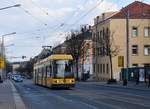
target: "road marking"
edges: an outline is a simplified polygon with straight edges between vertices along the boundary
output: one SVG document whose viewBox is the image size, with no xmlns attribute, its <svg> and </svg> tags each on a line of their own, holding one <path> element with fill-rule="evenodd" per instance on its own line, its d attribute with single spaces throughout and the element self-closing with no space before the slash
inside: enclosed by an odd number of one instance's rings
<svg viewBox="0 0 150 109">
<path fill-rule="evenodd" d="M 8 81 L 10 82 L 13 94 L 16 107 L 16 109 L 27 109 L 27 108 L 21 98 L 15 87 L 12 82 Z"/>
<path fill-rule="evenodd" d="M 95 101 L 93 102 L 99 103 L 110 106 L 114 108 L 120 109 L 120 107 L 105 103 L 102 101 L 97 102 L 95 99 L 99 98 L 97 97 L 99 96 L 95 96 L 95 94 L 100 96 L 102 99 L 102 97 L 105 98 L 109 98 L 113 100 L 116 100 L 121 102 L 128 103 L 132 105 L 137 105 L 142 106 L 146 108 L 150 108 L 150 106 L 148 102 L 148 101 L 144 103 L 146 104 L 142 104 L 140 101 L 141 100 L 143 99 L 138 99 L 139 101 L 135 102 L 137 101 L 133 101 L 136 99 L 126 97 L 124 98 L 120 96 L 117 97 L 113 95 L 105 95 L 108 93 L 99 93 L 98 91 L 98 93 L 94 91 L 92 91 L 88 92 L 90 91 L 82 93 L 81 89 L 80 91 L 81 92 L 76 95 L 78 95 L 86 98 L 90 100 L 94 100 Z M 123 95 L 132 95 L 130 94 L 125 93 L 125 94 L 123 92 L 122 96 Z M 95 98 L 90 98 L 90 97 L 94 97 Z M 72 95 L 74 94 L 69 94 Z"/>
<path fill-rule="evenodd" d="M 92 101 L 96 102 L 95 103 L 104 105 L 112 108 L 119 109 L 127 109 L 125 108 L 113 105 L 106 103 L 105 103 L 101 101 L 95 101 L 95 99 L 90 98 L 87 96 L 80 95 L 80 96 Z"/>
<path fill-rule="evenodd" d="M 89 107 L 93 109 L 98 109 L 98 108 L 92 105 L 88 104 L 84 102 L 80 102 L 80 103 Z"/>
<path fill-rule="evenodd" d="M 52 93 L 54 94 L 50 93 L 52 94 L 48 96 L 52 96 L 65 102 L 77 103 L 77 104 L 81 103 L 79 104 L 85 105 L 91 109 L 99 109 L 93 105 L 85 103 L 86 102 L 79 101 L 81 102 L 70 99 L 68 99 L 59 95 Z"/>
<path fill-rule="evenodd" d="M 142 98 L 138 98 L 138 99 L 131 97 L 133 98 L 127 97 L 124 95 L 128 95 L 128 96 L 133 94 L 128 94 L 124 93 L 126 94 L 122 93 L 122 95 L 118 95 L 118 93 L 115 94 L 118 96 L 116 96 L 112 93 L 96 93 L 98 92 L 87 93 L 87 95 L 84 91 L 84 93 L 77 94 L 79 95 L 83 96 L 81 95 L 85 96 L 83 95 L 87 96 L 88 94 L 91 98 L 92 95 L 92 97 L 96 97 L 95 99 L 98 97 L 96 96 L 95 95 L 95 94 L 101 96 L 102 98 L 102 96 L 106 98 L 107 97 L 111 97 L 111 99 L 114 99 L 125 102 L 132 104 L 130 103 L 135 104 L 137 104 L 142 106 L 149 107 L 150 109 L 150 105 L 148 101 L 146 99 L 144 103 L 146 104 L 141 103 Z M 140 97 L 138 95 L 134 95 L 137 97 L 137 96 Z M 94 95 L 91 94 L 95 93 L 94 94 Z M 129 102 L 130 101 L 132 102 Z"/>
</svg>

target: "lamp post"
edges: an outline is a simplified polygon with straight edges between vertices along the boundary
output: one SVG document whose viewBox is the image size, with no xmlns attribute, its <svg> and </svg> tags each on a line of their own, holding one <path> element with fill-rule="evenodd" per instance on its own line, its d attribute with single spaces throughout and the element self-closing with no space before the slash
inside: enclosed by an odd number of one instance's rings
<svg viewBox="0 0 150 109">
<path fill-rule="evenodd" d="M 15 34 L 17 34 L 15 32 L 13 33 L 2 35 L 2 39 L 1 48 L 1 61 L 6 61 L 4 59 L 4 36 Z M 0 9 L 1 10 L 7 9 L 15 7 L 20 7 L 21 5 L 22 4 L 18 4 L 14 5 L 1 8 Z M 4 73 L 1 73 L 5 71 L 5 70 L 1 68 L 0 71 L 1 69 L 0 74 L 0 79 L 4 77 L 3 76 L 2 74 Z M 0 63 L 1 65 L 1 62 Z M 3 63 L 4 63 L 5 62 L 3 62 Z M 4 65 L 3 64 L 3 66 L 4 66 Z"/>
<path fill-rule="evenodd" d="M 16 32 L 12 32 L 12 33 L 2 35 L 1 49 L 1 57 L 2 61 L 4 61 L 3 63 L 5 63 L 5 51 L 4 41 L 4 37 L 7 36 L 16 34 Z M 5 66 L 4 68 L 1 68 L 1 77 L 4 78 L 5 69 L 4 71 L 5 68 Z"/>
<path fill-rule="evenodd" d="M 7 36 L 16 34 L 16 32 L 12 32 L 12 33 L 2 35 L 2 39 L 1 50 L 1 54 L 4 59 L 5 56 L 5 52 L 4 54 L 5 49 L 4 44 L 4 36 Z"/>
<path fill-rule="evenodd" d="M 5 49 L 7 47 L 14 46 L 14 44 L 8 44 L 10 45 L 5 45 Z"/>
</svg>

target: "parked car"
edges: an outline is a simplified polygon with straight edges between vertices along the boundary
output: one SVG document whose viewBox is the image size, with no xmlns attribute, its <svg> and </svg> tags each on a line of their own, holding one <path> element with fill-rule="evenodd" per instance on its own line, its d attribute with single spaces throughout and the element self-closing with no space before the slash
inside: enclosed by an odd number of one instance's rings
<svg viewBox="0 0 150 109">
<path fill-rule="evenodd" d="M 14 81 L 17 82 L 23 82 L 23 77 L 22 79 L 21 75 L 14 75 L 13 78 Z"/>
<path fill-rule="evenodd" d="M 3 83 L 3 81 L 0 75 L 0 83 Z"/>
</svg>

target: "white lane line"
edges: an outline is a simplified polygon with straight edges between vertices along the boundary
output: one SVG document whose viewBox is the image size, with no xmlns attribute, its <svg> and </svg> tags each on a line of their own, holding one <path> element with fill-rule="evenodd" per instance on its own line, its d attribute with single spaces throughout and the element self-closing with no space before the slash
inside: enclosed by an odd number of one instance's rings
<svg viewBox="0 0 150 109">
<path fill-rule="evenodd" d="M 27 108 L 21 98 L 15 87 L 12 82 L 8 81 L 10 82 L 13 94 L 16 107 L 16 109 L 27 109 Z"/>
<path fill-rule="evenodd" d="M 92 92 L 94 93 L 89 92 L 91 93 L 87 92 L 88 93 L 85 92 L 83 93 L 79 92 L 81 93 L 76 93 L 76 94 L 86 98 L 90 100 L 93 100 L 97 103 L 101 103 L 105 105 L 111 106 L 111 107 L 120 109 L 120 107 L 108 104 L 103 102 L 104 101 L 100 101 L 98 102 L 94 100 L 99 98 L 97 97 L 109 98 L 113 100 L 116 100 L 122 102 L 131 104 L 136 105 L 143 106 L 147 108 L 150 108 L 150 103 L 149 105 L 148 101 L 144 104 L 139 101 L 133 101 L 136 99 L 125 97 L 126 98 L 121 97 L 117 97 L 113 95 L 105 95 L 108 93 L 100 93 Z M 97 95 L 99 96 L 95 96 L 95 94 Z M 69 94 L 72 95 L 74 94 Z M 137 99 L 140 100 L 142 99 Z M 90 98 L 91 97 L 93 98 Z"/>
<path fill-rule="evenodd" d="M 142 103 L 141 100 L 144 100 L 141 98 L 137 98 L 139 99 L 135 98 L 131 97 L 133 98 L 124 96 L 127 95 L 129 96 L 130 94 L 129 95 L 127 94 L 122 95 L 124 94 L 121 95 L 117 95 L 117 92 L 115 95 L 112 93 L 100 93 L 94 92 L 96 93 L 89 93 L 91 94 L 89 96 L 95 97 L 94 96 L 96 94 L 97 95 L 103 97 L 101 96 L 108 98 L 108 97 L 112 99 L 117 99 L 115 100 L 126 102 L 132 104 L 136 104 L 146 107 L 150 108 L 150 104 L 149 101 L 145 100 L 143 101 L 146 101 Z M 94 94 L 94 95 L 91 95 L 93 94 Z"/>
<path fill-rule="evenodd" d="M 101 105 L 101 104 L 108 107 L 118 109 L 127 109 L 122 107 L 121 107 L 114 105 L 106 103 L 102 101 L 98 101 L 94 99 L 87 97 L 89 96 L 83 95 L 85 96 L 81 95 L 80 96 L 92 101 L 94 101 L 96 103 Z M 90 97 L 91 97 L 91 96 L 90 95 Z M 101 97 L 102 97 L 102 96 L 101 95 Z M 103 95 L 103 97 L 104 97 L 104 96 Z M 106 98 L 106 97 L 105 96 L 105 98 Z"/>
<path fill-rule="evenodd" d="M 69 102 L 72 103 L 85 105 L 85 106 L 90 108 L 91 109 L 100 109 L 98 108 L 93 105 L 85 103 L 86 102 L 71 100 L 73 99 L 68 99 L 58 95 L 50 93 L 52 94 L 48 96 L 50 96 L 54 97 L 63 101 L 67 103 Z"/>
</svg>

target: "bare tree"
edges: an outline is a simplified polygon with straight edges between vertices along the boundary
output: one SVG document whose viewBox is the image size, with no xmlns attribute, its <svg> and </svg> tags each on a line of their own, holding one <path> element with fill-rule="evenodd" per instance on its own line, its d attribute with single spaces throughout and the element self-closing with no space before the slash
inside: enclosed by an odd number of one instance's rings
<svg viewBox="0 0 150 109">
<path fill-rule="evenodd" d="M 79 78 L 78 69 L 79 69 L 78 66 L 79 66 L 78 63 L 80 56 L 82 52 L 81 50 L 83 41 L 90 36 L 88 35 L 91 35 L 90 30 L 85 28 L 83 28 L 82 27 L 81 32 L 75 31 L 71 31 L 71 35 L 67 37 L 65 42 L 67 46 L 66 47 L 66 51 L 67 53 L 72 55 L 74 59 L 74 63 L 76 67 L 76 75 L 77 81 L 79 79 L 78 76 Z"/>
<path fill-rule="evenodd" d="M 108 33 L 108 38 L 106 40 L 106 54 L 109 56 L 110 62 L 111 76 L 111 80 L 114 79 L 113 76 L 112 61 L 112 57 L 114 57 L 118 55 L 119 51 L 119 46 L 117 46 L 114 40 L 114 33 L 116 32 L 112 32 L 112 35 L 111 33 L 109 38 L 109 31 Z"/>
<path fill-rule="evenodd" d="M 110 64 L 110 68 L 111 78 L 109 79 L 113 80 L 114 79 L 113 76 L 112 62 L 112 58 L 118 55 L 120 48 L 119 50 L 119 46 L 117 46 L 115 42 L 114 37 L 115 32 L 113 32 L 111 33 L 107 28 L 106 31 L 103 31 L 103 37 L 99 37 L 99 41 L 98 39 L 99 43 L 98 48 L 100 48 L 100 55 L 104 56 L 108 56 L 109 58 Z"/>
</svg>

